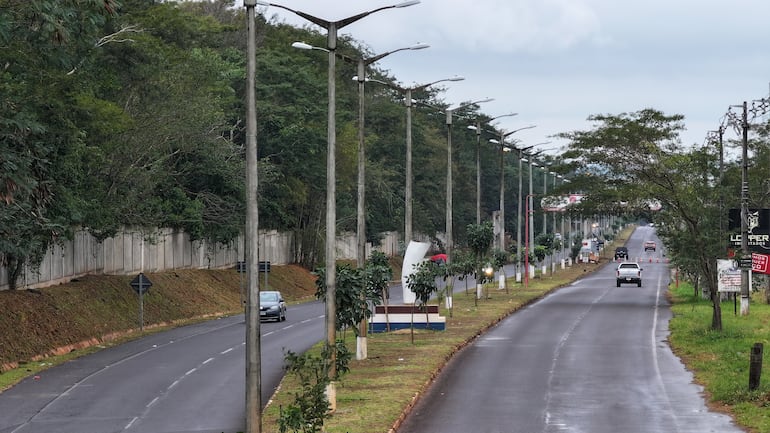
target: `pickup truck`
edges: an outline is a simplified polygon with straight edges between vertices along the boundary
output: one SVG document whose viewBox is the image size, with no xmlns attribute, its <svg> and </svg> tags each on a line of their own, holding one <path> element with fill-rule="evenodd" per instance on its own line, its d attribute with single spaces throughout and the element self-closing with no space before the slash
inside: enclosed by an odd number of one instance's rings
<svg viewBox="0 0 770 433">
<path fill-rule="evenodd" d="M 641 287 L 642 285 L 641 273 L 642 269 L 637 263 L 631 262 L 624 262 L 619 264 L 616 271 L 616 277 L 617 287 L 620 287 L 622 283 L 636 283 L 638 287 Z"/>
</svg>

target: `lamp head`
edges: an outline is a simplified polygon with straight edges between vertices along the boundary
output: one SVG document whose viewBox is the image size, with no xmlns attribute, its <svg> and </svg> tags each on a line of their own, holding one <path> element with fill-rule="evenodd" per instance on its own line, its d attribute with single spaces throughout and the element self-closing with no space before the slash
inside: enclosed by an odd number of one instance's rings
<svg viewBox="0 0 770 433">
<path fill-rule="evenodd" d="M 418 50 L 428 48 L 430 47 L 430 45 L 422 43 L 418 43 L 413 46 L 409 47 L 409 50 Z"/>
<path fill-rule="evenodd" d="M 418 0 L 411 0 L 393 6 L 396 8 L 401 8 L 410 6 L 415 5 L 420 3 L 420 1 Z"/>
<path fill-rule="evenodd" d="M 313 49 L 313 46 L 306 43 L 297 41 L 292 43 L 292 47 L 300 49 L 311 50 Z"/>
</svg>

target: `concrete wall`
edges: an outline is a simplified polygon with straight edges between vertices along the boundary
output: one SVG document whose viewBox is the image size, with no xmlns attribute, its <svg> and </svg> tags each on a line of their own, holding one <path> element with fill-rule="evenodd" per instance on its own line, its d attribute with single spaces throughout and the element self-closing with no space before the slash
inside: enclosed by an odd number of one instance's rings
<svg viewBox="0 0 770 433">
<path fill-rule="evenodd" d="M 183 268 L 207 269 L 231 267 L 244 258 L 243 237 L 239 238 L 230 245 L 212 244 L 202 241 L 191 241 L 189 235 L 183 232 L 165 229 L 150 232 L 127 229 L 113 237 L 100 242 L 84 231 L 77 232 L 73 239 L 50 247 L 38 270 L 27 269 L 16 283 L 19 289 L 46 287 L 67 282 L 74 278 L 89 274 L 124 275 L 146 272 L 155 272 Z M 293 234 L 271 230 L 259 232 L 260 242 L 259 261 L 266 260 L 278 265 L 292 263 L 295 256 Z M 337 237 L 337 254 L 339 259 L 356 259 L 356 236 L 351 232 Z M 379 249 L 388 255 L 399 255 L 399 236 L 397 232 L 384 233 Z M 6 268 L 0 266 L 0 290 L 8 290 L 8 273 Z M 372 246 L 367 243 L 367 254 L 371 253 Z"/>
</svg>

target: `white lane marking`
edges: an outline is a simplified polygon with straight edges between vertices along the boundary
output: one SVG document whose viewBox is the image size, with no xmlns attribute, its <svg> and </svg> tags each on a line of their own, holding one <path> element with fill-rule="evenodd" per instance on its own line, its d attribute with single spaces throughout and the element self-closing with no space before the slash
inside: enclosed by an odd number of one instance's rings
<svg viewBox="0 0 770 433">
<path fill-rule="evenodd" d="M 274 331 L 272 331 L 262 334 L 263 338 L 264 337 L 274 334 Z"/>
<path fill-rule="evenodd" d="M 651 345 L 654 371 L 663 394 L 669 410 L 669 414 L 673 420 L 675 429 L 676 432 L 680 432 L 681 428 L 677 414 L 673 409 L 670 397 L 666 389 L 664 381 L 660 370 L 657 345 L 656 334 L 660 304 L 661 288 L 661 281 L 662 275 L 659 273 L 658 278 L 656 295 L 654 309 L 653 319 L 650 336 L 651 336 Z"/>
<path fill-rule="evenodd" d="M 175 380 L 174 382 L 170 384 L 167 388 L 167 390 L 169 390 L 176 386 L 179 382 L 179 380 Z"/>
<path fill-rule="evenodd" d="M 202 365 L 204 365 L 214 360 L 214 358 L 208 358 L 207 360 L 203 361 Z"/>
<path fill-rule="evenodd" d="M 138 419 L 138 417 L 134 417 L 124 428 L 124 430 L 126 430 L 130 428 Z"/>
<path fill-rule="evenodd" d="M 185 376 L 189 375 L 193 373 L 197 370 L 197 366 L 196 368 L 194 368 L 190 370 L 185 373 Z"/>
<path fill-rule="evenodd" d="M 227 349 L 219 353 L 223 355 L 228 353 L 233 350 L 235 349 L 232 348 L 228 348 L 230 349 Z"/>
<path fill-rule="evenodd" d="M 159 400 L 159 397 L 156 397 L 145 406 L 148 408 L 154 404 Z"/>
</svg>

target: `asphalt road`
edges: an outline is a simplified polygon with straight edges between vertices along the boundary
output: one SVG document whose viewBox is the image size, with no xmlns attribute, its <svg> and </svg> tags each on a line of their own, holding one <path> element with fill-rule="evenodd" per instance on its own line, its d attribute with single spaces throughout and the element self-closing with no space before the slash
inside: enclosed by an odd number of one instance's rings
<svg viewBox="0 0 770 433">
<path fill-rule="evenodd" d="M 244 316 L 240 315 L 184 327 L 156 334 L 68 362 L 40 373 L 39 379 L 31 378 L 0 394 L 0 433 L 183 433 L 232 433 L 245 430 L 245 329 Z M 284 349 L 302 353 L 324 337 L 324 312 L 322 303 L 312 302 L 289 307 L 286 322 L 261 324 L 262 376 L 262 404 L 266 404 L 282 376 Z"/>
<path fill-rule="evenodd" d="M 453 359 L 398 432 L 562 432 L 738 432 L 726 417 L 708 412 L 690 376 L 665 343 L 669 313 L 663 293 L 668 277 L 665 263 L 644 263 L 644 285 L 615 287 L 614 271 L 610 266 L 509 317 Z M 114 432 L 191 433 L 232 433 L 244 430 L 245 398 L 245 327 L 242 315 L 175 329 L 104 350 L 45 371 L 0 394 L 0 433 L 110 433 Z M 282 376 L 284 350 L 302 352 L 324 338 L 324 308 L 320 302 L 290 306 L 286 323 L 262 323 L 262 404 L 266 404 Z M 659 256 L 642 252 L 642 241 L 655 238 L 652 229 L 640 228 L 628 243 L 631 258 Z M 392 288 L 390 303 L 400 303 L 401 287 Z M 464 290 L 465 282 L 454 284 L 457 291 Z"/>
<path fill-rule="evenodd" d="M 708 411 L 700 394 L 701 388 L 691 383 L 692 376 L 672 353 L 666 342 L 668 321 L 671 315 L 664 293 L 670 278 L 666 263 L 657 263 L 661 251 L 646 253 L 642 250 L 643 241 L 656 240 L 653 228 L 639 227 L 627 243 L 631 259 L 641 258 L 643 269 L 643 287 L 625 284 L 618 288 L 614 276 L 614 266 L 610 265 L 518 312 L 503 321 L 453 358 L 400 427 L 397 433 L 509 433 L 562 432 L 581 433 L 740 432 L 727 416 Z"/>
</svg>

